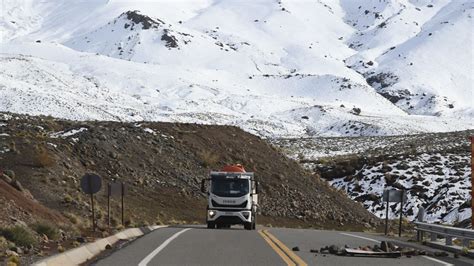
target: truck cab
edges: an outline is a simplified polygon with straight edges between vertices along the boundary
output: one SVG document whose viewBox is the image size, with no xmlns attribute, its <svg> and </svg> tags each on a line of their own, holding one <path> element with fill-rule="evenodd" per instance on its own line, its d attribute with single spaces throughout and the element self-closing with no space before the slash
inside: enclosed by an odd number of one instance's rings
<svg viewBox="0 0 474 266">
<path fill-rule="evenodd" d="M 254 173 L 245 171 L 241 165 L 225 166 L 221 171 L 211 172 L 209 178 L 202 180 L 201 188 L 202 192 L 207 193 L 208 197 L 206 221 L 208 228 L 223 228 L 238 224 L 242 224 L 246 230 L 254 230 L 256 226 L 256 221 L 258 202 L 258 183 L 254 178 Z M 206 190 L 206 180 L 209 184 Z"/>
</svg>

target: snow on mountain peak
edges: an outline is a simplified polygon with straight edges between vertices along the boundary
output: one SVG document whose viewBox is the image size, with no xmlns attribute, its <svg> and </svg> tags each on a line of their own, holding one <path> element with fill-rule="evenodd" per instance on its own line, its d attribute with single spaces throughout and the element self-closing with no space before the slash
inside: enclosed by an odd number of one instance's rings
<svg viewBox="0 0 474 266">
<path fill-rule="evenodd" d="M 4 1 L 0 27 L 2 31 L 0 79 L 0 111 L 22 112 L 58 116 L 71 119 L 154 120 L 225 124 L 238 125 L 247 130 L 264 136 L 295 136 L 386 135 L 458 130 L 473 128 L 474 106 L 473 102 L 472 27 L 473 4 L 469 1 L 432 0 L 302 1 L 177 1 L 77 1 L 54 0 L 45 2 L 27 1 Z"/>
</svg>

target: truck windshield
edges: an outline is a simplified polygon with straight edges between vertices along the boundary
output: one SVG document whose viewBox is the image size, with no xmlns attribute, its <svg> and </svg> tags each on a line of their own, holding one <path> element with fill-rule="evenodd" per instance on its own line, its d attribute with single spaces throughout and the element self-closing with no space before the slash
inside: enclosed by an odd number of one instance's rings
<svg viewBox="0 0 474 266">
<path fill-rule="evenodd" d="M 211 192 L 216 195 L 222 197 L 240 197 L 249 193 L 249 179 L 212 179 Z"/>
</svg>

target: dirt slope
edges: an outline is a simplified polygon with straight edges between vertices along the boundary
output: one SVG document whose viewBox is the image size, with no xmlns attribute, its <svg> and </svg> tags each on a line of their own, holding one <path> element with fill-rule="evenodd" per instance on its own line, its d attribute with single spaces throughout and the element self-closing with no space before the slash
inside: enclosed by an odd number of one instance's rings
<svg viewBox="0 0 474 266">
<path fill-rule="evenodd" d="M 89 214 L 88 197 L 79 190 L 79 180 L 85 172 L 94 172 L 102 176 L 105 182 L 116 180 L 125 182 L 128 188 L 126 200 L 126 220 L 132 224 L 153 223 L 196 222 L 203 223 L 205 218 L 205 197 L 199 190 L 200 180 L 206 177 L 209 171 L 218 169 L 227 163 L 242 163 L 248 171 L 254 171 L 261 182 L 261 223 L 283 226 L 309 226 L 331 228 L 345 226 L 352 228 L 359 228 L 376 225 L 380 222 L 365 210 L 361 204 L 351 201 L 343 194 L 330 187 L 316 175 L 309 174 L 295 162 L 287 158 L 265 141 L 234 127 L 224 126 L 209 126 L 190 124 L 156 123 L 80 122 L 59 120 L 47 117 L 33 117 L 21 115 L 0 114 L 0 167 L 14 171 L 21 184 L 30 191 L 37 200 L 46 206 L 64 213 L 86 218 Z M 99 204 L 99 224 L 105 225 L 105 194 L 103 188 L 97 197 Z M 113 200 L 113 223 L 119 223 L 118 201 Z"/>
<path fill-rule="evenodd" d="M 11 185 L 0 179 L 0 202 L 2 203 L 0 206 L 0 226 L 5 225 L 9 225 L 13 222 L 20 220 L 27 222 L 34 220 L 44 220 L 51 221 L 55 223 L 65 223 L 67 222 L 66 218 L 56 211 L 45 207 L 33 199 L 26 193 L 19 191 Z"/>
</svg>

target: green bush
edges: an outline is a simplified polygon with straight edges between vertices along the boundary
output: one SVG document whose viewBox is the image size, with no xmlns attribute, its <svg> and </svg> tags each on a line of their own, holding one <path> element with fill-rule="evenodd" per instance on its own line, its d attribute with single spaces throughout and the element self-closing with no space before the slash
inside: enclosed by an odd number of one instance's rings
<svg viewBox="0 0 474 266">
<path fill-rule="evenodd" d="M 16 226 L 4 228 L 0 228 L 0 236 L 4 237 L 8 240 L 15 243 L 16 245 L 25 247 L 32 246 L 36 245 L 36 239 L 30 231 L 26 228 L 22 226 L 18 225 L 16 225 Z"/>
<path fill-rule="evenodd" d="M 32 226 L 35 231 L 39 234 L 42 235 L 46 235 L 49 239 L 53 240 L 57 240 L 59 236 L 59 229 L 55 226 L 49 223 L 45 222 L 38 222 Z"/>
</svg>

